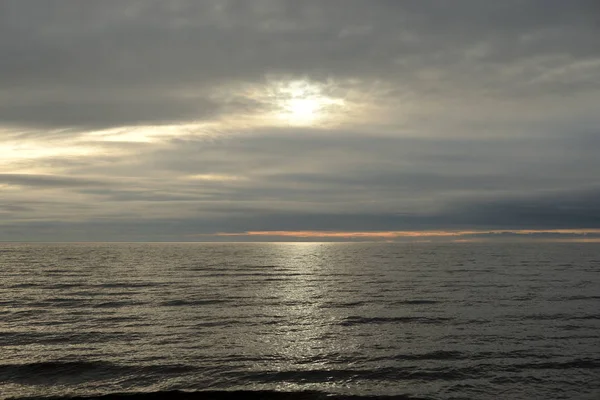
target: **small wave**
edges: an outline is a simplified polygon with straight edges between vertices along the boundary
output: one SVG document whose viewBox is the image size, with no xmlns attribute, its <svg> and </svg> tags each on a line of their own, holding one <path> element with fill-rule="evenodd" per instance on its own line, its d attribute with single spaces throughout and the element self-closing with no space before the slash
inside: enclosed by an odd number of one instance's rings
<svg viewBox="0 0 600 400">
<path fill-rule="evenodd" d="M 585 327 L 579 325 L 568 324 L 564 325 L 558 326 L 559 329 L 566 331 L 574 331 L 584 329 Z"/>
<path fill-rule="evenodd" d="M 408 323 L 431 324 L 441 324 L 446 322 L 450 319 L 439 317 L 435 318 L 427 317 L 369 317 L 351 316 L 344 319 L 339 325 L 345 326 L 349 326 L 365 324 L 395 324 Z"/>
<path fill-rule="evenodd" d="M 177 306 L 187 306 L 208 305 L 226 303 L 228 302 L 228 300 L 218 299 L 211 299 L 207 300 L 174 300 L 166 301 L 159 304 L 162 306 L 170 306 L 168 307 Z"/>
<path fill-rule="evenodd" d="M 350 308 L 362 306 L 366 304 L 367 304 L 367 302 L 361 301 L 355 301 L 353 302 L 328 302 L 324 303 L 319 306 L 321 308 Z"/>
<path fill-rule="evenodd" d="M 218 320 L 202 322 L 195 324 L 194 327 L 199 328 L 219 327 L 224 326 L 236 325 L 242 323 L 242 321 L 234 319 L 228 319 L 224 320 Z"/>
<path fill-rule="evenodd" d="M 91 298 L 78 297 L 58 298 L 49 298 L 26 303 L 26 306 L 41 309 L 49 309 L 59 307 L 60 309 L 67 308 L 71 309 L 80 308 L 85 308 L 89 307 L 94 308 L 120 308 L 135 305 L 145 304 L 143 302 L 130 300 L 123 301 L 119 300 L 103 301 Z"/>
<path fill-rule="evenodd" d="M 39 283 L 17 283 L 19 284 L 14 284 L 7 287 L 14 288 L 30 288 L 41 287 L 45 287 L 46 285 Z"/>
<path fill-rule="evenodd" d="M 474 357 L 479 359 L 484 358 L 495 358 L 518 359 L 550 359 L 556 356 L 551 353 L 543 353 L 535 352 L 524 350 L 515 350 L 511 351 L 494 353 L 490 352 L 489 353 L 483 352 L 478 354 Z"/>
<path fill-rule="evenodd" d="M 94 287 L 107 288 L 145 288 L 165 285 L 161 283 L 147 282 L 113 282 L 111 283 L 107 283 L 92 285 L 90 285 Z"/>
<path fill-rule="evenodd" d="M 565 321 L 572 320 L 596 320 L 600 319 L 600 314 L 579 315 L 557 314 L 536 314 L 532 315 L 527 315 L 523 316 L 511 315 L 506 318 L 513 319 L 528 320 L 551 321 L 557 321 L 561 320 Z"/>
<path fill-rule="evenodd" d="M 436 304 L 440 303 L 440 301 L 423 299 L 423 300 L 416 299 L 414 300 L 405 300 L 397 301 L 390 304 L 399 305 L 404 305 L 402 304 L 411 305 L 421 305 Z"/>
<path fill-rule="evenodd" d="M 111 332 L 109 333 L 98 331 L 62 333 L 59 333 L 43 332 L 0 332 L 0 346 L 19 346 L 35 344 L 54 344 L 63 343 L 72 345 L 86 343 L 102 343 L 117 340 L 133 340 L 138 337 L 130 332 Z"/>
<path fill-rule="evenodd" d="M 600 296 L 594 295 L 587 296 L 583 295 L 573 295 L 575 296 L 570 296 L 554 297 L 548 300 L 553 301 L 569 301 L 588 300 L 600 300 Z"/>
<path fill-rule="evenodd" d="M 576 316 L 569 318 L 572 320 L 600 320 L 600 314 L 597 314 L 593 315 L 588 315 L 580 316 Z"/>
<path fill-rule="evenodd" d="M 6 316 L 3 317 L 3 322 L 5 322 L 22 319 L 23 317 L 28 319 L 37 315 L 44 313 L 45 311 L 42 307 L 37 309 L 16 309 L 4 311 L 1 313 Z M 7 305 L 15 307 L 10 304 Z"/>
<path fill-rule="evenodd" d="M 252 269 L 282 269 L 282 266 L 278 265 L 271 265 L 251 264 L 242 264 L 238 265 L 234 265 L 235 269 L 238 270 L 242 270 L 247 268 Z M 221 265 L 218 266 L 222 267 Z"/>
<path fill-rule="evenodd" d="M 251 373 L 243 376 L 250 381 L 266 383 L 281 382 L 306 383 L 322 383 L 336 381 L 381 380 L 390 380 L 394 381 L 403 380 L 457 380 L 478 377 L 481 372 L 471 368 L 461 369 L 444 368 L 428 370 L 413 368 L 407 368 L 387 367 L 389 368 L 371 369 L 366 370 L 358 369 L 343 369 L 309 370 L 269 371 Z"/>
<path fill-rule="evenodd" d="M 75 297 L 55 297 L 51 298 L 47 298 L 37 302 L 30 303 L 31 306 L 36 307 L 42 307 L 44 308 L 49 307 L 53 307 L 57 306 L 61 308 L 79 308 L 88 305 L 89 303 L 88 299 L 79 298 Z"/>
<path fill-rule="evenodd" d="M 233 400 L 237 399 L 260 400 L 369 400 L 428 400 L 425 398 L 401 394 L 397 395 L 379 396 L 343 395 L 316 391 L 297 391 L 293 392 L 273 391 L 231 391 L 224 390 L 220 391 L 172 391 L 150 392 L 134 392 L 87 396 L 83 397 L 71 397 L 67 396 L 59 397 L 31 397 L 9 398 L 8 400 L 79 400 L 156 400 L 164 399 L 185 400 L 204 400 L 208 399 L 217 400 Z"/>
<path fill-rule="evenodd" d="M 490 324 L 492 321 L 488 319 L 478 318 L 479 319 L 474 319 L 462 320 L 459 322 L 456 323 L 459 325 L 481 325 Z"/>
<path fill-rule="evenodd" d="M 180 374 L 193 371 L 195 368 L 190 366 L 182 365 L 138 366 L 116 364 L 104 361 L 47 361 L 22 364 L 0 364 L 0 381 L 8 382 L 31 383 L 38 384 L 49 383 L 56 384 L 57 381 L 72 382 L 85 382 L 93 380 L 101 380 L 131 374 Z"/>
<path fill-rule="evenodd" d="M 121 368 L 106 362 L 59 362 L 49 361 L 44 362 L 21 364 L 8 364 L 0 365 L 0 381 L 7 382 L 13 382 L 29 384 L 43 384 L 46 382 L 54 384 L 59 381 L 77 382 L 77 381 L 98 379 L 123 372 Z"/>
<path fill-rule="evenodd" d="M 203 277 L 255 277 L 259 278 L 270 277 L 278 277 L 282 278 L 308 276 L 307 274 L 303 273 L 284 273 L 284 274 L 268 272 L 246 272 L 233 271 L 229 272 L 217 272 L 202 274 Z"/>
<path fill-rule="evenodd" d="M 453 360 L 468 359 L 470 356 L 462 352 L 456 351 L 435 351 L 427 353 L 417 354 L 400 354 L 390 357 L 395 360 L 411 360 L 409 361 L 418 360 Z"/>
<path fill-rule="evenodd" d="M 101 302 L 93 304 L 92 305 L 93 308 L 122 308 L 135 305 L 140 305 L 144 304 L 143 302 L 139 301 L 104 301 L 106 302 Z"/>
<path fill-rule="evenodd" d="M 575 359 L 577 360 L 563 361 L 550 362 L 536 363 L 528 363 L 518 364 L 514 366 L 521 369 L 557 369 L 561 370 L 574 369 L 600 369 L 600 360 L 586 359 Z"/>
</svg>

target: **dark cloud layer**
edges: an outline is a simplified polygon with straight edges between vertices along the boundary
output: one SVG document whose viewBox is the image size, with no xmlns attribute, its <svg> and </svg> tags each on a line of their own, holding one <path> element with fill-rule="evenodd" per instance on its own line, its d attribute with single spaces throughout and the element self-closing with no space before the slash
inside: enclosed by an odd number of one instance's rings
<svg viewBox="0 0 600 400">
<path fill-rule="evenodd" d="M 36 240 L 52 240 L 58 238 L 65 240 L 166 240 L 171 241 L 224 240 L 213 233 L 222 232 L 246 232 L 250 226 L 255 231 L 421 231 L 478 229 L 483 230 L 539 230 L 543 233 L 529 235 L 533 237 L 570 237 L 566 235 L 543 234 L 544 230 L 583 228 L 597 229 L 600 225 L 600 188 L 584 193 L 559 194 L 551 197 L 532 197 L 525 199 L 511 199 L 482 201 L 448 207 L 435 213 L 409 214 L 374 213 L 364 214 L 357 213 L 279 212 L 264 208 L 260 209 L 214 208 L 211 217 L 197 218 L 143 219 L 122 217 L 118 223 L 100 220 L 68 223 L 56 221 L 42 222 L 26 222 L 7 226 L 0 239 L 5 240 L 21 240 L 32 238 Z M 241 236 L 233 239 L 248 240 Z M 595 234 L 589 237 L 599 237 Z"/>
<path fill-rule="evenodd" d="M 3 183 L 11 185 L 39 187 L 61 188 L 93 186 L 107 186 L 109 182 L 103 182 L 95 180 L 76 178 L 67 176 L 45 175 L 21 174 L 0 174 L 0 184 Z"/>
</svg>

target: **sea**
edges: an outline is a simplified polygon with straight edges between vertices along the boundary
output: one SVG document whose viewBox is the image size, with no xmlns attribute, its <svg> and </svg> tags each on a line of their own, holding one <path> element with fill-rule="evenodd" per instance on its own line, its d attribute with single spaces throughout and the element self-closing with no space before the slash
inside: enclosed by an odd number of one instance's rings
<svg viewBox="0 0 600 400">
<path fill-rule="evenodd" d="M 121 393 L 154 394 L 169 391 L 257 391 L 267 395 L 309 393 L 321 396 L 394 396 L 405 399 L 600 399 L 600 243 L 39 243 L 4 243 L 0 245 L 0 398 L 64 397 Z"/>
</svg>

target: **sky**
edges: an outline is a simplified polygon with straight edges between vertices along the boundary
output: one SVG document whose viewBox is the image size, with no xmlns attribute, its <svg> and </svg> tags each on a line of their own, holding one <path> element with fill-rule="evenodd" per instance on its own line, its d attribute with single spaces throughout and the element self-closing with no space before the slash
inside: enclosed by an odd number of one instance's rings
<svg viewBox="0 0 600 400">
<path fill-rule="evenodd" d="M 600 240 L 600 3 L 596 0 L 250 0 L 127 0 L 81 1 L 59 0 L 7 0 L 0 2 L 0 241 L 420 240 L 477 240 L 489 238 Z"/>
</svg>

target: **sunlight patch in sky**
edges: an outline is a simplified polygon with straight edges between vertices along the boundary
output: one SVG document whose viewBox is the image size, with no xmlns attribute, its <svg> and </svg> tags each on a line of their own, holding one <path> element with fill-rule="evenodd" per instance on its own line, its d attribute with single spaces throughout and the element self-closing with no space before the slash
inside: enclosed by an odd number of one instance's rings
<svg viewBox="0 0 600 400">
<path fill-rule="evenodd" d="M 46 160 L 54 158 L 69 157 L 90 157 L 96 155 L 101 154 L 102 150 L 89 144 L 81 144 L 71 141 L 64 141 L 53 144 L 34 141 L 20 141 L 16 142 L 8 141 L 0 144 L 0 172 L 23 173 L 33 173 L 46 171 L 48 167 L 37 160 Z"/>
<path fill-rule="evenodd" d="M 275 84 L 275 102 L 274 106 L 278 109 L 277 114 L 282 121 L 291 125 L 316 125 L 330 121 L 341 117 L 345 103 L 344 99 L 330 97 L 323 93 L 324 87 L 320 84 L 308 81 L 299 80 Z"/>
<path fill-rule="evenodd" d="M 194 175 L 189 175 L 184 178 L 188 180 L 207 181 L 233 181 L 242 180 L 243 178 L 239 176 L 222 174 L 196 174 Z"/>
</svg>

